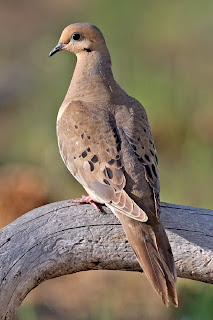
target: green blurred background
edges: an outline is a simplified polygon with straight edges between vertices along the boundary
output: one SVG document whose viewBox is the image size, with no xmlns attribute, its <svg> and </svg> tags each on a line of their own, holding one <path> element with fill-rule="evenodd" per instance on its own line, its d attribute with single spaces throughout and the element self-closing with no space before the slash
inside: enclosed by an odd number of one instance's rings
<svg viewBox="0 0 213 320">
<path fill-rule="evenodd" d="M 146 108 L 158 151 L 161 182 L 161 201 L 209 208 L 213 208 L 213 198 L 210 186 L 213 179 L 213 128 L 212 124 L 213 114 L 213 0 L 150 1 L 92 0 L 31 1 L 27 0 L 2 0 L 0 4 L 0 37 L 1 41 L 0 62 L 0 222 L 2 226 L 31 208 L 48 202 L 81 196 L 83 190 L 67 171 L 59 155 L 55 131 L 57 112 L 68 87 L 75 64 L 75 57 L 66 52 L 61 53 L 49 59 L 47 54 L 57 43 L 62 30 L 66 25 L 76 22 L 89 22 L 98 26 L 104 34 L 111 54 L 114 74 L 117 81 L 128 93 L 141 101 Z M 164 308 L 143 275 L 127 272 L 97 271 L 99 272 L 86 272 L 47 281 L 31 292 L 22 304 L 17 315 L 18 320 L 109 319 L 135 320 L 140 319 L 213 319 L 213 286 L 186 280 L 178 280 L 179 308 Z"/>
</svg>

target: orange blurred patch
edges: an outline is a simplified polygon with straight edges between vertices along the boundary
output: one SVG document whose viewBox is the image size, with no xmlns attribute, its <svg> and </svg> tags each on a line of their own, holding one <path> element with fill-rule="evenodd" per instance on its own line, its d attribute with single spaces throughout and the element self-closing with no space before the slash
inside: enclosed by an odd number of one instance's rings
<svg viewBox="0 0 213 320">
<path fill-rule="evenodd" d="M 25 166 L 8 166 L 1 169 L 0 174 L 0 229 L 20 216 L 29 211 L 37 207 L 41 206 L 50 202 L 48 194 L 47 186 L 44 179 L 36 168 Z"/>
</svg>

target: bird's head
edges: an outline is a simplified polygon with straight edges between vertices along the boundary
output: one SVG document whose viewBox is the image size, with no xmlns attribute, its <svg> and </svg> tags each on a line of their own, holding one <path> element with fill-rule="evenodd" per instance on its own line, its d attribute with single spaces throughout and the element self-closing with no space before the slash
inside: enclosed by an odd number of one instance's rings
<svg viewBox="0 0 213 320">
<path fill-rule="evenodd" d="M 73 53 L 77 55 L 81 53 L 89 54 L 94 51 L 102 52 L 107 50 L 104 38 L 100 30 L 95 26 L 90 24 L 84 23 L 76 23 L 68 26 L 63 30 L 58 44 L 48 55 L 51 56 L 60 51 L 65 50 Z"/>
</svg>

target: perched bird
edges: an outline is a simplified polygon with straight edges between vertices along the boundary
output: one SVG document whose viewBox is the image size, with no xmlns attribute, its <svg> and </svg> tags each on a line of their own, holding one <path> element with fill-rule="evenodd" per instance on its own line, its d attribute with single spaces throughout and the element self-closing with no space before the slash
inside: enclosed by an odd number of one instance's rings
<svg viewBox="0 0 213 320">
<path fill-rule="evenodd" d="M 127 94 L 117 83 L 113 76 L 111 68 L 111 59 L 102 33 L 96 26 L 85 23 L 78 23 L 67 26 L 62 33 L 57 46 L 50 52 L 49 56 L 63 50 L 76 54 L 77 62 L 70 86 L 58 113 L 57 122 L 57 135 L 60 152 L 64 162 L 68 169 L 87 191 L 89 196 L 84 196 L 83 201 L 94 202 L 105 204 L 119 219 L 142 268 L 152 285 L 163 300 L 164 304 L 168 305 L 169 298 L 176 307 L 178 303 L 175 285 L 176 275 L 174 261 L 170 245 L 164 229 L 160 221 L 160 215 L 158 163 L 157 155 L 146 112 L 142 105 L 135 99 Z"/>
</svg>

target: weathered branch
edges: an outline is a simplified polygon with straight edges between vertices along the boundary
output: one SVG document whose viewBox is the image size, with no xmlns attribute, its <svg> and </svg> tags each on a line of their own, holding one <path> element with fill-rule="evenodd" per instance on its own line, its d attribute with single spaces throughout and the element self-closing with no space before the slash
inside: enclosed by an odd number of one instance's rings
<svg viewBox="0 0 213 320">
<path fill-rule="evenodd" d="M 136 258 L 127 242 L 120 224 L 116 217 L 104 207 L 105 213 L 98 213 L 89 205 L 75 205 L 68 201 L 64 201 L 47 205 L 34 210 L 21 217 L 0 231 L 0 319 L 13 319 L 16 310 L 27 294 L 44 280 L 84 270 L 105 269 L 141 271 Z M 166 227 L 175 258 L 178 276 L 190 279 L 213 283 L 213 211 L 162 203 L 162 219 L 165 227 Z"/>
</svg>

